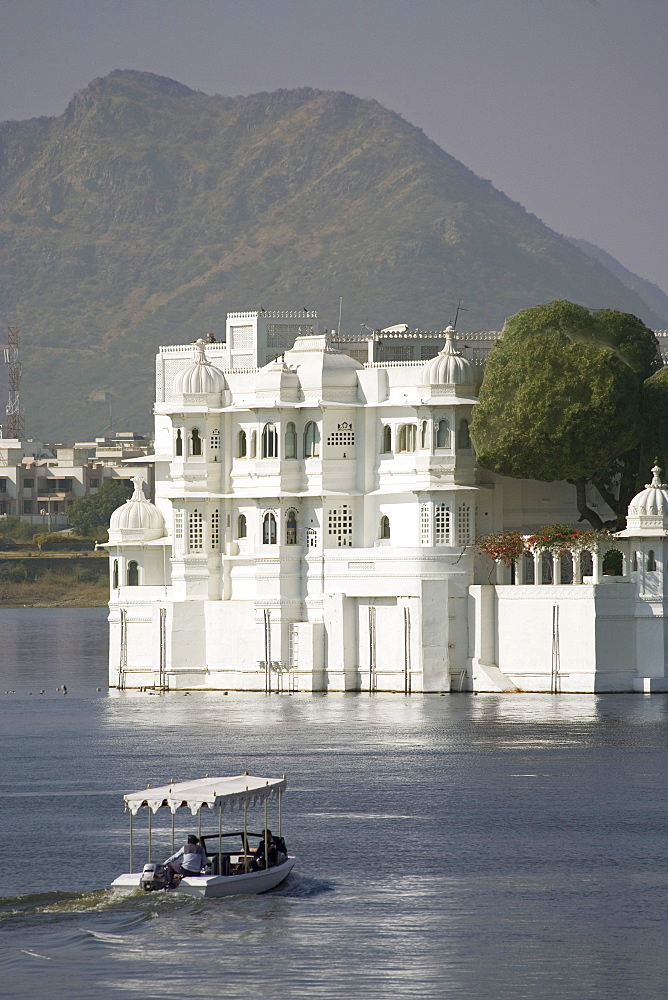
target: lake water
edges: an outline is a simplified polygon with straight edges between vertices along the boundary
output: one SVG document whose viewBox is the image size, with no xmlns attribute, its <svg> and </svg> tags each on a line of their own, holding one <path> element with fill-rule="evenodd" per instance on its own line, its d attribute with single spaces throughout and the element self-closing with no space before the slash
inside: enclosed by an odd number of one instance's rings
<svg viewBox="0 0 668 1000">
<path fill-rule="evenodd" d="M 372 998 L 376 1000 L 447 997 L 463 1000 L 629 1000 L 664 1000 L 668 992 L 666 921 L 668 910 L 668 702 L 664 696 L 402 696 L 109 693 L 106 688 L 106 610 L 0 610 L 0 784 L 5 868 L 0 874 L 0 993 L 15 1000 L 126 998 Z M 263 896 L 200 901 L 167 894 L 112 891 L 107 885 L 128 866 L 128 825 L 121 794 L 146 784 L 244 771 L 288 776 L 284 833 L 299 864 L 283 887 Z M 169 818 L 153 822 L 157 858 L 170 854 Z M 144 862 L 146 816 L 136 822 L 135 860 Z M 194 829 L 188 815 L 176 815 L 180 837 Z"/>
</svg>

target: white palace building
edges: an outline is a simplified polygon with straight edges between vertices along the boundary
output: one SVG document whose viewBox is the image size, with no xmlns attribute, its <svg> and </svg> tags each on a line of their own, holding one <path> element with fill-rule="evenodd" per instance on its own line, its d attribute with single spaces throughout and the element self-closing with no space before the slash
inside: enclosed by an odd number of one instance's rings
<svg viewBox="0 0 668 1000">
<path fill-rule="evenodd" d="M 155 420 L 155 504 L 145 498 L 139 477 L 133 497 L 112 515 L 107 547 L 110 558 L 110 685 L 123 688 L 431 692 L 466 691 L 651 691 L 668 689 L 665 578 L 668 565 L 668 492 L 655 469 L 652 484 L 631 504 L 627 529 L 614 540 L 623 557 L 623 576 L 604 576 L 600 552 L 584 558 L 531 556 L 511 574 L 475 553 L 478 534 L 505 529 L 529 531 L 547 523 L 576 523 L 573 486 L 506 479 L 477 468 L 468 430 L 483 369 L 461 353 L 453 330 L 443 332 L 440 353 L 425 361 L 360 361 L 334 348 L 313 314 L 264 312 L 230 314 L 226 341 L 162 347 L 157 357 Z M 283 357 L 265 362 L 278 349 Z"/>
</svg>

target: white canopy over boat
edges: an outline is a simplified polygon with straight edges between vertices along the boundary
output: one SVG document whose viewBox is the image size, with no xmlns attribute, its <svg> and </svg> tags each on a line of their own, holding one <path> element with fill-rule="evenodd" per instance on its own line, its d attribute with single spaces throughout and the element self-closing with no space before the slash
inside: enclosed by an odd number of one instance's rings
<svg viewBox="0 0 668 1000">
<path fill-rule="evenodd" d="M 275 778 L 256 777 L 245 773 L 237 776 L 219 777 L 207 777 L 191 781 L 179 782 L 153 788 L 149 786 L 146 789 L 124 795 L 124 801 L 133 816 L 141 807 L 148 807 L 153 814 L 163 807 L 169 808 L 173 814 L 181 807 L 189 808 L 194 817 L 201 808 L 219 809 L 241 807 L 267 801 L 271 798 L 280 795 L 287 787 L 287 777 Z"/>
</svg>

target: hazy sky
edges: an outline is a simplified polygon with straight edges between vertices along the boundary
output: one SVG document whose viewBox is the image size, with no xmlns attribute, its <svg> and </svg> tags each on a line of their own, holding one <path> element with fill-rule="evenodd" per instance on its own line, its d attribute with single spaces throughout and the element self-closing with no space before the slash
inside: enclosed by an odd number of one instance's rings
<svg viewBox="0 0 668 1000">
<path fill-rule="evenodd" d="M 166 75 L 204 92 L 231 95 L 302 86 L 338 90 L 376 99 L 421 128 L 442 147 L 561 233 L 595 242 L 634 271 L 668 289 L 667 81 L 668 0 L 85 0 L 83 0 L 0 0 L 0 120 L 62 114 L 73 93 L 114 69 L 139 69 Z"/>
</svg>

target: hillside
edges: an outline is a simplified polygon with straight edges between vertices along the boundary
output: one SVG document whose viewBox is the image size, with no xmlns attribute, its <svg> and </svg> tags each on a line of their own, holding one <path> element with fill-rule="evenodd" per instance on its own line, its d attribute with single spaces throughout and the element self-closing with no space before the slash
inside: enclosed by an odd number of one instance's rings
<svg viewBox="0 0 668 1000">
<path fill-rule="evenodd" d="M 116 426 L 143 430 L 150 426 L 154 351 L 159 344 L 189 341 L 209 330 L 221 336 L 225 311 L 246 308 L 317 308 L 324 319 L 336 323 L 340 294 L 344 297 L 343 332 L 404 321 L 421 328 L 443 328 L 460 297 L 467 310 L 461 329 L 499 328 L 505 317 L 523 307 L 557 298 L 632 311 L 650 325 L 663 325 L 641 298 L 600 264 L 459 163 L 401 117 L 368 99 L 306 89 L 232 98 L 206 95 L 149 73 L 116 71 L 76 95 L 62 116 L 0 125 L 0 321 L 22 327 L 23 397 L 28 432 L 34 437 L 90 437 L 107 425 L 111 402 Z"/>
<path fill-rule="evenodd" d="M 668 295 L 656 284 L 639 276 L 626 268 L 614 257 L 599 247 L 584 240 L 569 237 L 569 241 L 600 263 L 626 286 L 640 296 L 648 308 L 660 319 L 662 328 L 668 327 Z"/>
</svg>

